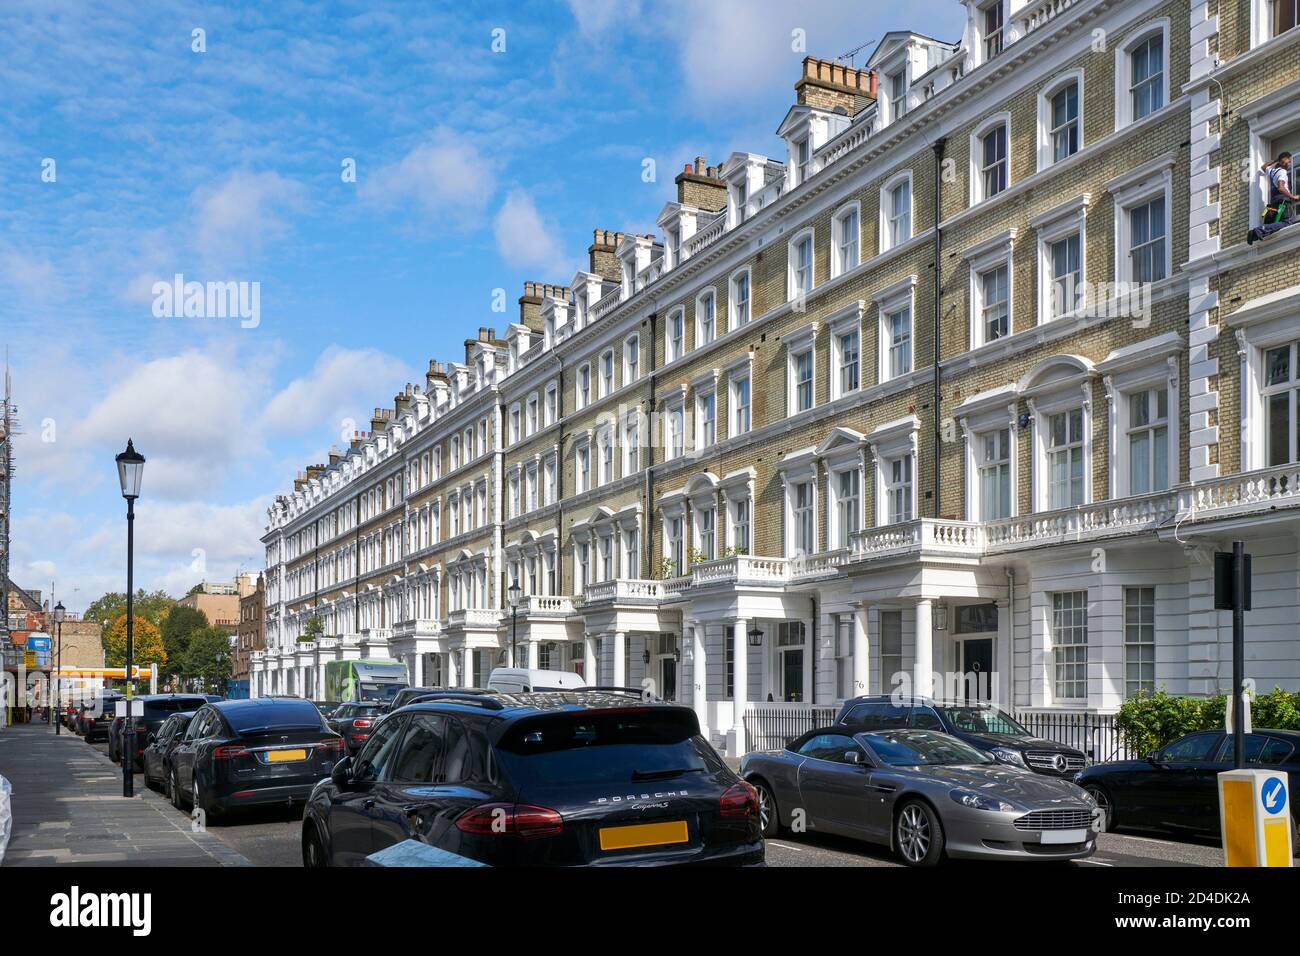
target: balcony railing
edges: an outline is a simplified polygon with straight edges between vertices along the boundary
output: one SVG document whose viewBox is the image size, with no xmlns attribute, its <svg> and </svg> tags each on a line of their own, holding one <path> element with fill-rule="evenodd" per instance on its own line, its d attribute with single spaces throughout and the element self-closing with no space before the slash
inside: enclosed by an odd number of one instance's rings
<svg viewBox="0 0 1300 956">
<path fill-rule="evenodd" d="M 450 612 L 448 616 L 448 627 L 463 627 L 495 628 L 500 625 L 501 615 L 500 610 L 485 608 L 462 608 Z"/>
<path fill-rule="evenodd" d="M 1019 32 L 1021 36 L 1026 36 L 1044 26 L 1071 7 L 1075 5 L 1078 0 L 1041 0 L 1026 7 L 1016 19 L 1020 27 Z"/>
<path fill-rule="evenodd" d="M 521 614 L 533 617 L 541 617 L 552 616 L 563 617 L 573 613 L 574 605 L 572 597 L 568 596 L 546 595 L 527 595 L 520 609 Z"/>
<path fill-rule="evenodd" d="M 392 629 L 393 638 L 426 637 L 435 637 L 441 635 L 441 623 L 435 619 L 409 619 L 404 621 L 397 622 Z"/>
<path fill-rule="evenodd" d="M 586 585 L 582 594 L 578 599 L 584 606 L 604 602 L 625 603 L 652 603 L 662 600 L 666 594 L 667 582 L 653 580 L 620 578 Z"/>
</svg>

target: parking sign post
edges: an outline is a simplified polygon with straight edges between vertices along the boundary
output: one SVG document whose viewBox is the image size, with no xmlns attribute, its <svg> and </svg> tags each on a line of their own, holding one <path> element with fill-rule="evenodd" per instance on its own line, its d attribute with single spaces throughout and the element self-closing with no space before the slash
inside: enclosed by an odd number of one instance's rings
<svg viewBox="0 0 1300 956">
<path fill-rule="evenodd" d="M 1219 797 L 1225 865 L 1231 867 L 1292 867 L 1291 816 L 1286 772 L 1274 770 L 1239 769 L 1221 772 L 1218 776 Z"/>
</svg>

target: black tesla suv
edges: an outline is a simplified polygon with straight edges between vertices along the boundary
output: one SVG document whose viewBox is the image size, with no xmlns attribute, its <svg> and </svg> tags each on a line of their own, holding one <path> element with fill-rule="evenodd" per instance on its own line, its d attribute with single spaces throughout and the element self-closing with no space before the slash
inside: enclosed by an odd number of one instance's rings
<svg viewBox="0 0 1300 956">
<path fill-rule="evenodd" d="M 343 752 L 343 739 L 328 728 L 314 703 L 300 698 L 259 698 L 208 703 L 196 712 L 170 756 L 168 789 L 178 809 L 186 803 L 203 811 L 210 818 L 225 811 L 260 804 L 288 804 L 305 801 L 318 781 L 328 776 Z"/>
<path fill-rule="evenodd" d="M 697 717 L 690 708 L 643 700 L 626 693 L 575 691 L 508 695 L 444 694 L 393 711 L 381 722 L 356 758 L 343 758 L 312 793 L 304 814 L 302 842 L 305 865 L 364 865 L 372 855 L 387 850 L 442 865 L 473 862 L 495 866 L 551 865 L 761 864 L 764 856 L 756 792 L 731 771 L 700 733 Z"/>
<path fill-rule="evenodd" d="M 1070 777 L 1088 764 L 1084 752 L 1055 741 L 1035 736 L 1009 714 L 992 704 L 969 702 L 946 702 L 920 698 L 895 698 L 891 696 L 856 697 L 844 702 L 835 722 L 866 730 L 911 728 L 943 731 L 960 739 L 1004 763 L 1047 775 Z"/>
</svg>

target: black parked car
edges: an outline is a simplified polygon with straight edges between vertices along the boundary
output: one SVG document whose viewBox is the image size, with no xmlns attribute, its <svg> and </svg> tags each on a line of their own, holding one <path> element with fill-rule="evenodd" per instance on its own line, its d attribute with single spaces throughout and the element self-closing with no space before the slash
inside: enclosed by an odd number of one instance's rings
<svg viewBox="0 0 1300 956">
<path fill-rule="evenodd" d="M 910 728 L 942 731 L 958 738 L 1004 763 L 1052 776 L 1069 776 L 1086 767 L 1087 759 L 1083 752 L 1056 742 L 1034 736 L 1010 715 L 994 705 L 986 703 L 945 702 L 921 698 L 896 699 L 891 696 L 854 697 L 844 703 L 836 719 L 837 723 L 851 725 L 856 729 L 871 731 Z"/>
<path fill-rule="evenodd" d="M 1107 829 L 1154 829 L 1184 833 L 1218 839 L 1221 834 L 1217 774 L 1233 767 L 1233 738 L 1221 731 L 1203 731 L 1184 736 L 1142 759 L 1096 764 L 1076 775 L 1074 781 L 1090 793 L 1104 811 Z M 1263 729 L 1245 735 L 1245 756 L 1248 767 L 1286 772 L 1291 793 L 1300 785 L 1300 732 Z M 1292 842 L 1300 851 L 1300 825 Z M 1293 799 L 1291 809 L 1294 822 L 1299 811 Z"/>
<path fill-rule="evenodd" d="M 665 703 L 646 703 L 626 694 L 581 691 L 501 695 L 449 696 L 410 705 L 385 717 L 357 758 L 344 758 L 314 790 L 305 811 L 302 835 L 305 865 L 361 865 L 369 855 L 408 840 L 428 845 L 430 853 L 449 853 L 492 865 L 654 865 L 696 863 L 759 864 L 764 855 L 755 790 L 735 775 L 702 736 L 693 710 Z"/>
<path fill-rule="evenodd" d="M 328 727 L 342 737 L 348 754 L 355 754 L 369 738 L 373 726 L 378 723 L 382 716 L 382 706 L 379 702 L 369 701 L 349 702 L 341 704 L 327 720 Z"/>
<path fill-rule="evenodd" d="M 221 701 L 204 705 L 195 715 L 172 753 L 169 785 L 173 804 L 181 809 L 185 803 L 202 810 L 209 819 L 229 809 L 260 804 L 289 804 L 307 799 L 317 781 L 328 776 L 343 753 L 343 739 L 328 728 L 313 702 L 300 698 L 280 697 Z"/>
<path fill-rule="evenodd" d="M 145 785 L 152 789 L 165 788 L 170 780 L 170 758 L 171 754 L 194 715 L 194 711 L 174 713 L 167 717 L 157 731 L 149 733 L 143 753 L 143 769 Z"/>
<path fill-rule="evenodd" d="M 218 696 L 194 694 L 168 694 L 164 695 L 145 695 L 135 698 L 143 702 L 143 715 L 135 718 L 135 747 L 134 770 L 143 769 L 143 752 L 147 746 L 149 733 L 156 731 L 171 714 L 184 711 L 193 712 L 208 702 L 224 699 Z M 108 738 L 110 759 L 117 763 L 122 763 L 125 738 L 125 718 L 115 716 L 109 725 Z"/>
<path fill-rule="evenodd" d="M 83 701 L 78 707 L 75 719 L 76 732 L 85 738 L 88 743 L 101 739 L 107 739 L 109 728 L 114 718 L 116 701 L 124 695 L 114 691 L 108 691 L 97 697 Z"/>
</svg>

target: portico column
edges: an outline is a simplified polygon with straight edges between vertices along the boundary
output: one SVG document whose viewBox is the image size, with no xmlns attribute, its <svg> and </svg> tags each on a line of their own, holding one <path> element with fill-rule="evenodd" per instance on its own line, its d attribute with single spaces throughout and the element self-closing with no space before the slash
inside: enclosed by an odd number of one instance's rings
<svg viewBox="0 0 1300 956">
<path fill-rule="evenodd" d="M 529 669 L 539 669 L 539 645 L 537 641 L 530 638 L 527 642 L 527 660 Z"/>
<path fill-rule="evenodd" d="M 811 704 L 815 702 L 815 659 L 818 652 L 813 634 L 818 633 L 815 626 L 818 622 L 813 617 L 804 621 L 805 652 L 803 656 L 803 684 L 801 698 L 802 703 Z"/>
<path fill-rule="evenodd" d="M 709 734 L 707 723 L 707 656 L 704 626 L 696 621 L 689 624 L 691 640 L 692 682 L 692 704 L 701 727 L 701 733 L 708 740 Z"/>
<path fill-rule="evenodd" d="M 853 695 L 865 695 L 869 693 L 870 656 L 868 633 L 868 610 L 866 604 L 858 604 L 852 614 Z"/>
<path fill-rule="evenodd" d="M 417 687 L 424 686 L 424 655 L 417 651 L 413 656 L 411 667 L 411 671 L 412 685 Z"/>
<path fill-rule="evenodd" d="M 317 670 L 317 700 L 325 700 L 325 692 L 326 682 L 325 678 L 326 668 L 325 661 L 321 661 Z"/>
<path fill-rule="evenodd" d="M 933 662 L 932 599 L 922 599 L 917 602 L 916 613 L 915 640 L 915 695 L 923 697 L 933 697 Z"/>
<path fill-rule="evenodd" d="M 455 651 L 450 651 L 445 653 L 446 665 L 446 682 L 448 687 L 455 688 L 460 687 L 459 676 Z"/>
<path fill-rule="evenodd" d="M 584 682 L 590 686 L 595 686 L 600 683 L 597 660 L 596 644 L 597 636 L 587 632 L 584 636 Z"/>
<path fill-rule="evenodd" d="M 735 744 L 734 756 L 743 756 L 747 751 L 746 735 L 743 721 L 747 700 L 747 669 L 748 627 L 746 619 L 738 619 L 731 624 L 732 632 L 734 669 L 733 674 L 733 728 Z"/>
<path fill-rule="evenodd" d="M 615 686 L 628 686 L 626 665 L 627 634 L 620 631 L 613 633 L 613 682 Z"/>
<path fill-rule="evenodd" d="M 475 653 L 473 649 L 466 645 L 463 651 L 464 658 L 463 671 L 463 682 L 462 686 L 469 688 L 475 687 Z"/>
</svg>

